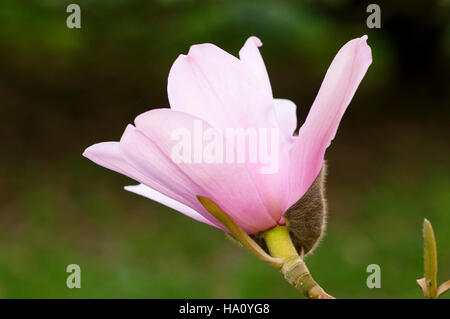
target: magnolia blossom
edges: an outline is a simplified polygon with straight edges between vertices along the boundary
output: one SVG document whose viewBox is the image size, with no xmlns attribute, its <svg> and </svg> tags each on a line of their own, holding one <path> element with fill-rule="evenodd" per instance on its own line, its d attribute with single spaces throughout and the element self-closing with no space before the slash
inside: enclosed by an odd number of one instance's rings
<svg viewBox="0 0 450 319">
<path fill-rule="evenodd" d="M 168 94 L 170 109 L 154 109 L 137 116 L 133 125 L 127 126 L 119 142 L 105 142 L 93 145 L 86 149 L 83 155 L 98 164 L 107 168 L 128 176 L 141 184 L 125 187 L 125 189 L 159 202 L 196 220 L 224 230 L 220 222 L 207 212 L 197 199 L 198 194 L 211 199 L 219 206 L 247 233 L 254 234 L 286 223 L 282 215 L 306 193 L 320 172 L 323 162 L 325 151 L 334 137 L 340 121 L 358 86 L 372 61 L 371 50 L 366 42 L 367 36 L 350 40 L 340 49 L 329 68 L 305 122 L 294 136 L 297 125 L 295 104 L 289 100 L 273 98 L 270 82 L 263 60 L 258 49 L 262 44 L 258 38 L 250 37 L 239 52 L 239 59 L 212 44 L 201 44 L 192 46 L 187 55 L 180 55 L 173 64 L 168 77 Z M 193 132 L 198 122 L 215 134 L 224 146 L 228 141 L 223 132 L 228 128 L 280 130 L 276 141 L 277 169 L 269 174 L 262 173 L 260 162 L 230 162 L 174 161 L 171 155 L 178 141 L 173 138 L 173 132 L 181 128 Z"/>
</svg>

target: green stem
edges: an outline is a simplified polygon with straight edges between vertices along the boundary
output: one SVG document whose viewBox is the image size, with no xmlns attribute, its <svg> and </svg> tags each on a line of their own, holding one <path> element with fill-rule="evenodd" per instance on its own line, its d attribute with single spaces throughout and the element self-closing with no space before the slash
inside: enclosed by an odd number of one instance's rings
<svg viewBox="0 0 450 319">
<path fill-rule="evenodd" d="M 301 256 L 299 256 L 296 249 L 291 240 L 287 226 L 276 226 L 263 234 L 268 249 L 271 256 L 281 259 L 283 264 L 281 270 L 286 280 L 298 290 L 304 294 L 307 298 L 316 299 L 335 299 L 328 294 L 315 282 Z"/>
</svg>

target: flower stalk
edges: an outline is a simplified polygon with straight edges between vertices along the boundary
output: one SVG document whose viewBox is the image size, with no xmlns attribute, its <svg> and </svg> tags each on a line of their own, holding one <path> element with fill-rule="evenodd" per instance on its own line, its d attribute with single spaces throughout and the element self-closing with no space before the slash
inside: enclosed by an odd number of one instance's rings
<svg viewBox="0 0 450 319">
<path fill-rule="evenodd" d="M 281 259 L 283 264 L 280 269 L 286 280 L 298 290 L 306 297 L 312 299 L 335 299 L 331 295 L 327 294 L 317 283 L 313 278 L 302 258 L 297 252 L 292 242 L 287 226 L 277 226 L 263 233 L 263 237 L 270 253 L 273 257 Z"/>
<path fill-rule="evenodd" d="M 224 225 L 228 230 L 233 238 L 245 248 L 247 249 L 260 259 L 266 262 L 275 268 L 280 270 L 286 280 L 298 290 L 306 297 L 312 299 L 335 299 L 331 295 L 327 294 L 315 281 L 312 277 L 303 259 L 298 253 L 290 237 L 288 228 L 285 226 L 277 226 L 263 233 L 263 237 L 269 250 L 270 255 L 265 251 L 215 203 L 207 197 L 197 196 L 197 198 L 206 210 Z"/>
</svg>

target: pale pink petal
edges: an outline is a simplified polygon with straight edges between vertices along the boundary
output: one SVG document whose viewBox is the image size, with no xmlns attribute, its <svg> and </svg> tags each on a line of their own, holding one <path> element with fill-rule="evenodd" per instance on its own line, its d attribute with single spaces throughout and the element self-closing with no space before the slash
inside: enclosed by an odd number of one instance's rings
<svg viewBox="0 0 450 319">
<path fill-rule="evenodd" d="M 239 52 L 239 56 L 241 61 L 258 77 L 261 82 L 261 84 L 265 89 L 268 93 L 269 91 L 272 96 L 272 91 L 268 74 L 263 60 L 258 48 L 262 46 L 262 43 L 258 37 L 252 36 L 246 42 Z"/>
<path fill-rule="evenodd" d="M 351 100 L 358 86 L 372 61 L 371 50 L 366 42 L 367 35 L 347 42 L 339 51 L 328 69 L 318 94 L 313 104 L 306 120 L 299 133 L 299 137 L 296 141 L 291 151 L 290 180 L 290 197 L 289 204 L 293 204 L 306 192 L 317 176 L 322 166 L 325 151 L 334 137 L 343 114 Z"/>
<path fill-rule="evenodd" d="M 242 227 L 249 233 L 253 233 L 271 228 L 276 225 L 283 212 L 281 211 L 286 193 L 283 189 L 283 184 L 277 174 L 269 175 L 258 175 L 261 179 L 257 179 L 256 169 L 259 165 L 248 165 L 244 163 L 226 163 L 225 156 L 222 162 L 205 163 L 202 157 L 202 150 L 198 147 L 193 146 L 192 151 L 191 162 L 179 162 L 177 167 L 198 185 L 203 191 L 197 194 L 208 197 L 214 201 Z M 137 117 L 135 121 L 136 127 L 155 143 L 164 154 L 171 156 L 173 149 L 180 142 L 173 139 L 173 132 L 182 128 L 193 134 L 199 129 L 198 125 L 202 126 L 201 131 L 211 130 L 216 131 L 223 145 L 227 145 L 224 137 L 207 123 L 198 118 L 185 113 L 167 109 L 158 109 L 144 113 Z M 271 176 L 272 180 L 277 182 L 269 185 L 265 176 Z M 194 155 L 195 150 L 200 156 L 196 162 Z M 278 194 L 270 198 L 270 194 Z M 286 184 L 287 177 L 282 181 Z M 265 189 L 270 192 L 262 193 Z"/>
<path fill-rule="evenodd" d="M 182 172 L 176 164 L 172 162 L 170 158 L 154 143 L 132 125 L 128 125 L 122 136 L 119 144 L 120 150 L 127 162 L 128 162 L 146 177 L 146 185 L 192 208 L 214 224 L 218 224 L 215 218 L 209 214 L 197 200 L 196 195 L 204 195 L 203 190 L 192 180 L 187 175 Z M 172 190 L 176 197 L 166 193 L 167 190 Z"/>
<path fill-rule="evenodd" d="M 271 94 L 256 75 L 240 60 L 214 45 L 210 44 L 199 44 L 191 47 L 187 55 L 180 55 L 174 63 L 170 71 L 168 79 L 168 98 L 172 109 L 196 116 L 204 120 L 216 128 L 223 129 L 227 128 L 270 127 L 276 127 L 277 125 L 273 108 L 273 100 Z"/>
<path fill-rule="evenodd" d="M 119 148 L 119 142 L 101 142 L 93 145 L 89 147 L 83 152 L 83 156 L 84 156 L 97 164 L 120 173 L 128 176 L 136 180 L 141 174 L 133 167 L 129 163 L 125 161 L 120 153 Z"/>
<path fill-rule="evenodd" d="M 132 185 L 123 187 L 126 190 L 150 199 L 154 201 L 158 202 L 183 214 L 193 219 L 212 226 L 217 227 L 219 226 L 212 223 L 197 212 L 191 208 L 179 202 L 174 200 L 155 190 L 143 184 L 136 185 Z M 225 230 L 224 226 L 219 228 Z"/>
<path fill-rule="evenodd" d="M 171 109 L 190 114 L 203 120 L 213 127 L 223 131 L 229 128 L 254 129 L 264 128 L 270 131 L 274 129 L 279 130 L 279 126 L 275 113 L 274 102 L 271 92 L 262 82 L 259 76 L 240 60 L 212 44 L 193 45 L 187 56 L 182 55 L 175 61 L 170 72 L 168 82 L 168 93 Z M 279 134 L 279 163 L 276 173 L 261 175 L 257 166 L 248 169 L 252 182 L 260 195 L 261 200 L 275 219 L 279 217 L 287 201 L 288 192 L 283 188 L 287 187 L 289 154 L 288 149 L 289 142 L 283 134 Z"/>
<path fill-rule="evenodd" d="M 276 116 L 280 127 L 286 136 L 292 137 L 297 126 L 296 105 L 291 101 L 287 99 L 274 99 L 274 104 Z"/>
<path fill-rule="evenodd" d="M 200 212 L 210 220 L 209 224 L 214 224 L 217 228 L 222 228 L 221 224 L 211 216 L 199 203 L 195 197 L 195 193 L 184 190 L 189 187 L 189 185 L 180 187 L 179 183 L 173 182 L 181 178 L 175 173 L 166 180 L 160 180 L 152 178 L 152 175 L 142 171 L 127 160 L 119 149 L 119 142 L 105 142 L 92 145 L 86 149 L 83 155 L 97 164 L 125 175 L 156 190 L 164 195 L 173 199 L 174 200 L 190 207 L 198 212 Z M 164 158 L 162 154 L 160 157 Z"/>
</svg>

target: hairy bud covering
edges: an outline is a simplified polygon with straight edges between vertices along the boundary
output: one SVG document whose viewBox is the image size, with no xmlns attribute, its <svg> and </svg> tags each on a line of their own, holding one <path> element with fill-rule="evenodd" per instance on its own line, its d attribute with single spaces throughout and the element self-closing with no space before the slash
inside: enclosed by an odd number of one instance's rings
<svg viewBox="0 0 450 319">
<path fill-rule="evenodd" d="M 292 241 L 298 252 L 305 255 L 313 250 L 324 232 L 326 224 L 327 207 L 325 195 L 325 183 L 327 168 L 325 160 L 320 173 L 312 185 L 302 198 L 292 206 L 288 210 L 284 215 L 287 221 Z"/>
</svg>

